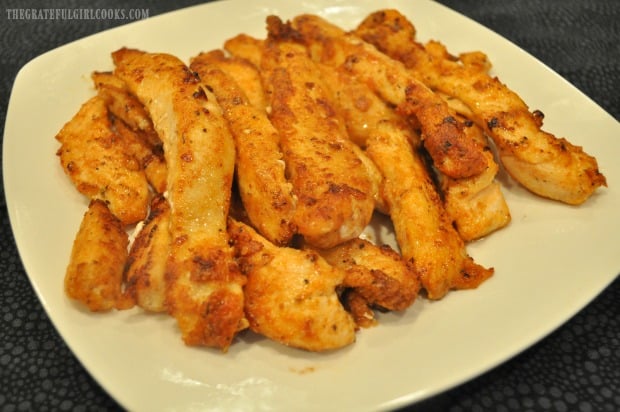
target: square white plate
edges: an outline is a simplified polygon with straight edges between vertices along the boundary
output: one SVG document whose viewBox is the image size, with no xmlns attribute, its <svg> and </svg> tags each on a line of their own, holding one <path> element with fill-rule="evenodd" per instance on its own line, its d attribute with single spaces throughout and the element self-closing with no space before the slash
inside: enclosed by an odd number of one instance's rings
<svg viewBox="0 0 620 412">
<path fill-rule="evenodd" d="M 422 399 L 452 387 L 486 371 L 536 342 L 579 311 L 615 278 L 620 270 L 618 235 L 620 231 L 620 161 L 620 129 L 618 122 L 575 88 L 519 48 L 467 18 L 430 1 L 315 0 L 310 2 L 227 0 L 181 10 L 100 33 L 53 50 L 29 62 L 17 75 L 8 109 L 3 148 L 3 174 L 8 207 L 16 242 L 30 280 L 54 325 L 89 372 L 122 405 L 131 410 L 158 411 L 233 410 L 354 410 L 358 411 L 396 408 Z M 494 73 L 521 95 L 531 108 L 545 112 L 545 129 L 570 140 L 598 158 L 601 169 L 608 179 L 609 188 L 601 188 L 584 206 L 572 207 L 536 197 L 504 177 L 504 192 L 514 218 L 509 227 L 469 246 L 468 251 L 479 263 L 496 268 L 495 276 L 474 291 L 456 292 L 433 304 L 420 298 L 404 315 L 390 314 L 380 317 L 380 326 L 360 332 L 353 346 L 330 354 L 313 354 L 287 348 L 251 334 L 242 334 L 226 355 L 209 349 L 185 348 L 172 319 L 135 310 L 97 315 L 79 309 L 63 294 L 63 279 L 72 243 L 87 203 L 66 178 L 55 155 L 58 145 L 53 136 L 93 92 L 89 75 L 94 70 L 112 69 L 110 52 L 124 46 L 175 54 L 185 60 L 201 51 L 220 47 L 225 39 L 242 32 L 264 38 L 265 16 L 274 13 L 286 19 L 303 12 L 316 13 L 345 28 L 353 28 L 363 17 L 379 8 L 397 7 L 417 25 L 419 40 L 439 39 L 454 53 L 479 49 L 487 53 L 494 65 Z"/>
</svg>

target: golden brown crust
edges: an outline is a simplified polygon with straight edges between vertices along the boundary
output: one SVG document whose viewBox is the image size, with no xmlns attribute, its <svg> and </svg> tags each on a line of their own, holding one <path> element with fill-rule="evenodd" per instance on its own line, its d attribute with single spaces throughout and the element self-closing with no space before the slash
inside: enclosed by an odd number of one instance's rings
<svg viewBox="0 0 620 412">
<path fill-rule="evenodd" d="M 413 131 L 410 124 L 370 91 L 367 85 L 358 83 L 341 68 L 322 70 L 323 75 L 337 99 L 338 106 L 353 139 L 366 148 L 366 152 L 383 176 L 382 193 L 386 211 L 392 219 L 403 255 L 414 262 L 414 266 L 422 273 L 422 281 L 430 296 L 440 298 L 450 289 L 455 287 L 466 254 L 464 245 L 451 223 L 463 206 L 451 196 L 450 204 L 453 214 L 448 216 L 430 173 L 417 150 L 419 146 L 419 138 Z M 496 170 L 490 170 L 482 182 L 480 176 L 462 179 L 457 183 L 452 181 L 450 188 L 455 191 L 468 185 L 471 191 L 481 192 L 474 184 L 485 185 L 492 183 Z M 460 223 L 470 222 L 464 229 L 472 230 L 472 219 L 467 220 L 468 216 L 460 216 Z M 490 156 L 488 160 L 490 166 L 495 164 Z M 500 191 L 499 200 L 504 201 Z M 451 265 L 443 266 L 447 260 Z M 489 220 L 494 216 L 484 216 Z"/>
<path fill-rule="evenodd" d="M 318 253 L 312 250 L 300 250 L 287 247 L 276 247 L 258 234 L 250 227 L 231 219 L 229 229 L 242 272 L 247 276 L 247 283 L 245 287 L 245 311 L 252 330 L 269 338 L 286 345 L 312 351 L 325 351 L 344 347 L 354 342 L 356 325 L 351 316 L 341 305 L 336 289 L 344 280 L 344 273 L 328 264 Z"/>
<path fill-rule="evenodd" d="M 140 101 L 128 91 L 125 83 L 111 72 L 92 72 L 91 77 L 97 90 L 98 95 L 105 101 L 109 111 L 116 117 L 122 120 L 129 128 L 135 132 L 141 132 L 141 134 L 149 145 L 154 146 L 162 145 L 159 137 L 155 131 L 152 122 L 148 113 Z"/>
<path fill-rule="evenodd" d="M 207 52 L 203 52 L 192 58 L 190 62 L 190 67 L 196 64 L 197 61 L 208 63 L 217 67 L 225 73 L 227 77 L 231 78 L 242 91 L 249 104 L 261 111 L 265 112 L 267 108 L 267 100 L 261 82 L 260 74 L 257 66 L 250 61 L 244 58 L 232 55 L 227 55 L 222 49 L 217 49 Z M 259 42 L 257 46 L 261 48 L 256 51 L 262 50 L 262 42 Z M 205 82 L 209 77 L 201 76 Z"/>
<path fill-rule="evenodd" d="M 429 298 L 440 299 L 451 289 L 456 288 L 466 263 L 470 261 L 463 241 L 452 224 L 452 219 L 448 215 L 422 160 L 413 149 L 408 138 L 401 131 L 395 130 L 391 123 L 384 122 L 377 125 L 376 134 L 367 141 L 367 153 L 381 171 L 384 177 L 383 192 L 389 207 L 389 213 L 394 226 L 395 233 L 402 257 L 412 263 Z M 471 261 L 471 267 L 490 274 L 493 270 L 483 268 Z"/>
<path fill-rule="evenodd" d="M 293 20 L 293 26 L 302 33 L 311 50 L 312 58 L 334 67 L 342 66 L 352 75 L 364 82 L 385 100 L 398 107 L 398 111 L 408 116 L 415 116 L 421 125 L 424 144 L 433 159 L 435 165 L 442 173 L 455 178 L 469 177 L 480 173 L 486 166 L 486 161 L 479 146 L 467 138 L 462 131 L 462 125 L 457 122 L 452 111 L 445 102 L 425 85 L 409 73 L 402 63 L 388 57 L 360 38 L 344 31 L 315 15 L 300 15 Z"/>
<path fill-rule="evenodd" d="M 246 34 L 239 34 L 224 41 L 224 49 L 233 56 L 244 59 L 252 64 L 256 67 L 259 68 L 262 56 L 263 41 Z"/>
<path fill-rule="evenodd" d="M 261 65 L 263 82 L 271 104 L 270 119 L 279 132 L 288 176 L 297 197 L 295 222 L 299 232 L 310 243 L 317 247 L 325 248 L 358 236 L 370 220 L 374 207 L 373 181 L 368 174 L 354 144 L 349 140 L 342 121 L 334 107 L 333 100 L 323 82 L 315 64 L 308 56 L 306 48 L 297 42 L 297 36 L 290 34 L 292 28 L 284 29 L 281 21 L 272 19 L 269 26 L 270 34 L 265 47 Z"/>
<path fill-rule="evenodd" d="M 157 196 L 152 201 L 150 215 L 135 238 L 130 250 L 125 269 L 125 293 L 131 296 L 138 306 L 148 311 L 159 312 L 166 311 L 165 301 L 166 297 L 166 283 L 165 276 L 170 246 L 170 235 L 169 230 L 170 210 L 167 200 L 161 196 Z"/>
<path fill-rule="evenodd" d="M 116 308 L 123 309 L 133 306 L 132 300 L 123 296 L 122 289 L 123 271 L 127 255 L 128 238 L 122 224 L 109 210 L 103 201 L 92 200 L 84 216 L 74 242 L 68 267 L 65 276 L 64 285 L 67 296 L 80 302 L 92 311 L 106 311 Z"/>
<path fill-rule="evenodd" d="M 114 130 L 105 102 L 98 96 L 94 96 L 84 103 L 72 119 L 66 123 L 56 136 L 61 145 L 57 152 L 62 166 L 78 190 L 91 199 L 100 199 L 106 202 L 112 213 L 120 219 L 123 224 L 128 225 L 136 223 L 146 217 L 150 198 L 148 183 L 140 162 L 129 148 L 129 142 Z"/>
<path fill-rule="evenodd" d="M 481 129 L 471 121 L 465 131 L 469 137 L 477 141 L 485 147 L 485 155 L 488 160 L 488 168 L 479 175 L 464 179 L 452 179 L 446 176 L 438 176 L 444 203 L 447 212 L 453 220 L 456 228 L 461 237 L 467 242 L 481 238 L 508 225 L 511 220 L 510 210 L 501 190 L 501 185 L 495 179 L 500 167 L 495 161 L 493 153 Z"/>
<path fill-rule="evenodd" d="M 582 204 L 598 187 L 606 185 L 606 179 L 599 170 L 596 159 L 584 152 L 582 148 L 542 130 L 542 114 L 538 111 L 531 112 L 524 101 L 497 78 L 488 74 L 486 70 L 488 66 L 479 55 L 464 55 L 460 61 L 451 57 L 439 42 L 430 42 L 425 46 L 414 41 L 415 29 L 405 16 L 395 10 L 382 10 L 370 15 L 356 28 L 355 33 L 391 57 L 402 62 L 412 73 L 429 87 L 460 99 L 472 112 L 473 118 L 494 141 L 502 162 L 509 174 L 529 190 L 541 196 L 571 204 Z"/>
<path fill-rule="evenodd" d="M 416 298 L 420 288 L 420 284 L 414 268 L 395 251 L 388 246 L 377 246 L 366 240 L 360 239 L 353 239 L 333 248 L 321 251 L 321 255 L 332 265 L 345 271 L 344 286 L 354 289 L 359 296 L 364 299 L 367 304 L 381 307 L 389 310 L 400 311 L 404 310 L 412 304 Z"/>
<path fill-rule="evenodd" d="M 166 308 L 177 319 L 185 344 L 212 346 L 226 351 L 237 331 L 246 326 L 243 314 L 243 285 L 246 279 L 236 270 L 226 230 L 226 221 L 229 209 L 235 157 L 234 142 L 215 96 L 201 83 L 200 78 L 176 57 L 166 54 L 148 53 L 127 49 L 121 49 L 113 53 L 116 74 L 126 83 L 129 90 L 145 105 L 164 144 L 164 152 L 168 168 L 167 191 L 170 204 L 170 226 L 171 246 L 166 275 L 167 289 Z"/>
<path fill-rule="evenodd" d="M 128 153 L 132 153 L 138 161 L 140 166 L 144 172 L 146 178 L 152 189 L 157 193 L 162 194 L 166 191 L 167 185 L 167 166 L 163 157 L 163 153 L 160 153 L 161 147 L 152 147 L 148 145 L 142 132 L 133 130 L 121 120 L 117 118 L 112 118 L 112 126 L 114 130 L 126 143 Z"/>
<path fill-rule="evenodd" d="M 239 191 L 247 214 L 254 227 L 264 236 L 277 245 L 288 245 L 297 229 L 293 221 L 296 202 L 291 184 L 286 180 L 283 156 L 280 150 L 280 136 L 269 120 L 265 111 L 251 104 L 245 92 L 235 80 L 226 74 L 233 63 L 222 64 L 223 58 L 217 54 L 203 54 L 193 57 L 190 68 L 201 76 L 205 85 L 211 89 L 217 98 L 235 140 L 236 150 L 236 172 Z"/>
</svg>

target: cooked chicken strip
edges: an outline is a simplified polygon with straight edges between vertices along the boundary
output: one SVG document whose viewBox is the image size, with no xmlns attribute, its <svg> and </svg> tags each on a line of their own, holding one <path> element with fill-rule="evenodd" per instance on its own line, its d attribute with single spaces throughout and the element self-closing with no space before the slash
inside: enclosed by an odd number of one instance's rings
<svg viewBox="0 0 620 412">
<path fill-rule="evenodd" d="M 510 219 L 510 214 L 499 185 L 495 180 L 498 169 L 491 150 L 485 150 L 484 154 L 487 160 L 487 168 L 479 175 L 461 179 L 452 179 L 440 173 L 446 208 L 451 217 L 455 222 L 459 234 L 467 241 L 481 237 L 506 225 Z M 411 131 L 411 125 L 370 90 L 366 84 L 360 82 L 342 68 L 335 69 L 321 64 L 323 78 L 334 94 L 338 109 L 342 114 L 350 136 L 360 147 L 365 147 L 370 136 L 376 132 L 376 125 L 382 122 L 390 122 L 396 133 L 403 133 L 414 147 L 420 147 L 419 137 Z M 469 125 L 464 129 L 469 139 L 474 139 L 482 146 L 487 144 L 484 136 L 476 134 L 477 128 Z M 386 211 L 387 207 L 383 204 L 380 210 Z"/>
<path fill-rule="evenodd" d="M 300 250 L 287 247 L 277 247 L 255 232 L 251 227 L 230 219 L 229 229 L 242 271 L 247 275 L 245 310 L 252 330 L 282 344 L 311 351 L 325 351 L 343 347 L 354 342 L 356 326 L 350 314 L 346 312 L 339 300 L 336 288 L 344 281 L 344 273 L 328 264 L 317 252 L 310 250 Z"/>
<path fill-rule="evenodd" d="M 139 161 L 146 174 L 147 179 L 156 192 L 161 193 L 165 191 L 167 171 L 161 148 L 161 142 L 153 127 L 151 119 L 140 101 L 128 91 L 124 82 L 110 72 L 95 72 L 91 75 L 99 96 L 106 102 L 106 106 L 113 116 L 112 122 L 114 130 L 129 142 L 129 147 Z"/>
<path fill-rule="evenodd" d="M 189 345 L 205 345 L 226 350 L 237 332 L 247 324 L 243 314 L 243 286 L 246 278 L 238 272 L 232 257 L 232 250 L 228 243 L 226 226 L 234 169 L 234 142 L 215 96 L 201 84 L 200 79 L 181 61 L 172 55 L 140 52 L 136 50 L 121 49 L 113 53 L 116 75 L 126 83 L 130 91 L 144 104 L 163 143 L 168 170 L 167 189 L 170 206 L 170 233 L 172 245 L 166 274 L 168 283 L 166 305 L 169 311 L 177 319 L 184 341 Z"/>
<path fill-rule="evenodd" d="M 363 296 L 354 289 L 347 289 L 342 292 L 341 299 L 345 308 L 351 315 L 356 325 L 361 328 L 369 328 L 377 325 L 378 323 L 375 317 L 375 313 L 370 304 Z"/>
<path fill-rule="evenodd" d="M 258 68 L 260 67 L 262 56 L 262 50 L 264 46 L 263 40 L 255 38 L 243 33 L 229 39 L 224 42 L 224 49 L 235 57 L 244 59 Z"/>
<path fill-rule="evenodd" d="M 346 274 L 342 285 L 353 289 L 369 304 L 395 311 L 401 311 L 409 307 L 415 300 L 421 286 L 412 264 L 404 260 L 398 253 L 388 246 L 377 246 L 366 240 L 360 239 L 353 239 L 333 248 L 320 251 L 321 256 L 334 267 L 344 270 Z"/>
<path fill-rule="evenodd" d="M 462 238 L 467 242 L 481 238 L 508 225 L 511 220 L 510 210 L 502 193 L 501 186 L 495 179 L 500 167 L 495 161 L 492 150 L 487 146 L 485 153 L 488 159 L 488 167 L 486 171 L 477 176 L 464 179 L 452 179 L 439 173 L 439 182 L 446 210 L 454 222 L 455 227 Z M 481 129 L 472 123 L 465 129 L 468 136 L 476 140 L 482 145 L 488 145 L 486 138 Z"/>
<path fill-rule="evenodd" d="M 480 174 L 486 167 L 486 161 L 480 147 L 465 136 L 461 126 L 455 119 L 454 113 L 443 100 L 410 73 L 403 64 L 390 58 L 355 35 L 345 32 L 338 27 L 315 15 L 299 15 L 293 21 L 294 27 L 302 33 L 312 53 L 313 58 L 333 67 L 343 67 L 352 74 L 365 83 L 385 100 L 398 107 L 399 111 L 409 116 L 415 115 L 421 126 L 424 145 L 432 158 L 435 165 L 442 173 L 454 178 L 464 178 Z"/>
<path fill-rule="evenodd" d="M 98 96 L 94 96 L 84 103 L 74 117 L 66 123 L 56 136 L 61 145 L 57 152 L 62 166 L 78 190 L 91 199 L 100 199 L 106 202 L 111 211 L 125 225 L 133 224 L 144 219 L 147 215 L 150 196 L 147 179 L 139 161 L 129 149 L 127 140 L 114 131 L 104 100 Z"/>
<path fill-rule="evenodd" d="M 355 145 L 349 139 L 342 121 L 334 109 L 331 96 L 323 83 L 318 69 L 308 56 L 306 48 L 295 40 L 296 35 L 290 27 L 283 24 L 277 17 L 271 16 L 268 20 L 269 37 L 261 61 L 263 81 L 271 106 L 271 121 L 280 133 L 282 150 L 284 155 L 288 176 L 298 200 L 295 219 L 300 234 L 315 247 L 326 248 L 358 236 L 370 220 L 374 207 L 373 183 Z"/>
<path fill-rule="evenodd" d="M 452 225 L 452 220 L 446 211 L 425 164 L 414 148 L 419 146 L 419 140 L 406 120 L 397 114 L 369 90 L 367 85 L 359 82 L 342 68 L 334 70 L 323 70 L 324 79 L 337 96 L 338 110 L 342 112 L 351 137 L 365 148 L 368 155 L 383 175 L 383 194 L 388 213 L 394 223 L 396 235 L 403 256 L 413 264 L 429 297 L 433 299 L 442 298 L 451 288 L 475 287 L 490 275 L 491 271 L 476 264 L 467 256 L 464 243 Z M 469 285 L 462 283 L 462 277 L 473 279 Z M 475 178 L 463 179 L 469 181 Z"/>
<path fill-rule="evenodd" d="M 242 90 L 246 98 L 250 104 L 261 111 L 265 111 L 268 103 L 261 82 L 260 74 L 257 67 L 251 62 L 244 58 L 234 56 L 227 56 L 223 50 L 218 49 L 207 52 L 202 52 L 197 57 L 192 59 L 192 63 L 197 60 L 215 65 L 229 77 L 234 80 L 240 90 Z"/>
<path fill-rule="evenodd" d="M 164 193 L 167 187 L 167 166 L 160 146 L 152 147 L 146 144 L 143 134 L 139 131 L 132 130 L 121 120 L 117 118 L 112 119 L 112 126 L 115 132 L 122 137 L 127 143 L 127 149 L 128 153 L 132 153 L 139 162 L 141 167 L 144 171 L 147 180 L 155 192 L 160 194 Z"/>
<path fill-rule="evenodd" d="M 127 90 L 126 84 L 119 78 L 110 72 L 93 72 L 91 76 L 98 93 L 105 101 L 108 108 L 113 115 L 123 121 L 134 131 L 140 131 L 145 140 L 152 146 L 157 146 L 161 145 L 161 141 L 155 131 L 151 120 L 146 110 L 139 100 Z"/>
<path fill-rule="evenodd" d="M 139 307 L 151 312 L 166 312 L 166 285 L 165 276 L 169 253 L 171 245 L 169 228 L 170 210 L 168 202 L 161 196 L 157 196 L 152 201 L 150 215 L 141 228 L 137 228 L 138 232 L 131 246 L 124 274 L 126 284 L 125 293 L 133 299 Z"/>
<path fill-rule="evenodd" d="M 391 57 L 400 61 L 418 78 L 430 87 L 457 98 L 467 105 L 474 115 L 472 119 L 476 121 L 495 142 L 502 162 L 509 174 L 525 187 L 538 195 L 570 204 L 582 204 L 599 186 L 606 186 L 606 180 L 599 170 L 596 159 L 584 152 L 582 148 L 542 130 L 542 113 L 538 111 L 531 112 L 524 101 L 497 78 L 490 75 L 476 65 L 455 61 L 438 42 L 430 42 L 425 46 L 415 41 L 415 27 L 397 10 L 382 10 L 368 16 L 354 32 Z"/>
<path fill-rule="evenodd" d="M 251 62 L 260 65 L 264 43 L 262 40 L 256 39 L 246 35 L 240 35 L 226 42 L 229 52 L 233 54 L 236 58 Z M 361 151 L 355 146 L 353 146 L 357 156 L 362 160 L 363 165 L 367 172 L 372 184 L 372 191 L 375 202 L 375 208 L 380 211 L 385 211 L 385 206 L 382 197 L 380 196 L 379 189 L 382 177 L 380 173 L 370 159 Z M 331 73 L 331 69 L 326 68 L 324 65 L 319 65 L 324 80 L 326 80 L 324 76 L 325 72 Z M 349 134 L 349 138 L 353 139 L 355 137 Z M 333 98 L 338 99 L 339 97 L 333 95 Z"/>
<path fill-rule="evenodd" d="M 402 256 L 413 264 L 429 299 L 441 299 L 450 289 L 475 288 L 492 274 L 493 269 L 486 269 L 475 263 L 467 254 L 463 240 L 456 231 L 448 215 L 421 159 L 412 148 L 411 141 L 401 129 L 394 127 L 394 123 L 385 121 L 376 125 L 374 134 L 367 141 L 367 153 L 381 171 L 384 177 L 383 192 L 389 207 L 389 214 L 394 225 L 395 234 Z"/>
<path fill-rule="evenodd" d="M 103 201 L 99 200 L 92 200 L 84 216 L 74 242 L 64 281 L 65 292 L 69 297 L 82 303 L 92 311 L 105 311 L 116 308 L 127 308 L 133 305 L 132 301 L 123 297 L 122 290 L 123 269 L 127 258 L 128 237 L 121 222 L 111 213 Z"/>
<path fill-rule="evenodd" d="M 217 54 L 202 53 L 192 59 L 190 68 L 200 76 L 203 82 L 216 96 L 235 141 L 236 149 L 236 171 L 239 190 L 245 209 L 252 224 L 265 238 L 278 245 L 287 245 L 297 230 L 293 222 L 296 201 L 291 184 L 286 180 L 284 160 L 280 148 L 280 135 L 271 123 L 265 111 L 251 104 L 246 95 L 234 79 L 226 74 L 226 65 L 220 65 L 221 60 Z"/>
</svg>

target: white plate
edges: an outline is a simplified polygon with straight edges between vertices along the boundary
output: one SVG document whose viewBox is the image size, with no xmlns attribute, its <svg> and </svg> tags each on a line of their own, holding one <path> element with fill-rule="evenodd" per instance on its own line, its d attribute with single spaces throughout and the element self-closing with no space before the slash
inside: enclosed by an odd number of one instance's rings
<svg viewBox="0 0 620 412">
<path fill-rule="evenodd" d="M 580 310 L 616 277 L 620 268 L 617 239 L 620 228 L 620 161 L 620 128 L 617 122 L 572 86 L 517 47 L 475 23 L 435 3 L 425 1 L 387 0 L 379 4 L 372 0 L 316 0 L 309 2 L 230 0 L 173 12 L 85 38 L 44 54 L 27 64 L 16 78 L 8 110 L 3 149 L 5 189 L 11 223 L 21 257 L 34 288 L 56 328 L 85 367 L 112 396 L 129 410 L 299 410 L 370 410 L 395 408 L 425 398 L 479 375 L 536 342 Z M 246 333 L 225 353 L 183 346 L 174 322 L 166 316 L 147 315 L 138 310 L 98 315 L 79 310 L 63 294 L 63 277 L 74 236 L 87 204 L 67 180 L 57 160 L 55 134 L 93 92 L 88 75 L 94 70 L 111 69 L 110 52 L 123 46 L 173 53 L 185 60 L 203 50 L 219 47 L 225 39 L 242 31 L 263 37 L 265 15 L 273 13 L 287 19 L 301 12 L 315 12 L 348 29 L 378 7 L 397 7 L 414 21 L 421 40 L 440 39 L 454 52 L 482 49 L 491 57 L 495 72 L 532 106 L 545 112 L 546 129 L 566 137 L 597 157 L 611 187 L 599 190 L 583 207 L 572 207 L 535 197 L 504 178 L 504 191 L 514 217 L 510 227 L 470 246 L 469 251 L 479 263 L 496 268 L 496 275 L 475 291 L 457 292 L 434 304 L 420 299 L 403 315 L 382 315 L 379 327 L 361 331 L 354 346 L 329 354 L 313 354 L 293 350 Z"/>
</svg>

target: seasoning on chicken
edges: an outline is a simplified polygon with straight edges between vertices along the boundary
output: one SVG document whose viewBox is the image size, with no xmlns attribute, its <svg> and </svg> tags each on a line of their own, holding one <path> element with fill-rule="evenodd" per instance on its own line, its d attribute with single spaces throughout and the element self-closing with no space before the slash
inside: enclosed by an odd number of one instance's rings
<svg viewBox="0 0 620 412">
<path fill-rule="evenodd" d="M 420 289 L 420 282 L 412 264 L 404 260 L 400 254 L 388 246 L 378 246 L 365 239 L 354 239 L 330 249 L 320 251 L 321 256 L 334 267 L 342 269 L 346 273 L 343 283 L 345 287 L 351 288 L 364 299 L 368 305 L 394 311 L 402 311 L 409 307 L 415 300 Z"/>
<path fill-rule="evenodd" d="M 251 330 L 282 344 L 315 352 L 331 350 L 346 346 L 354 342 L 356 326 L 353 319 L 340 303 L 337 289 L 344 281 L 344 272 L 329 265 L 315 250 L 301 250 L 288 247 L 277 247 L 261 236 L 249 226 L 230 219 L 230 233 L 242 272 L 247 276 L 247 283 L 245 287 L 245 311 Z"/>
<path fill-rule="evenodd" d="M 275 16 L 269 16 L 268 21 L 268 34 L 261 62 L 261 71 L 266 92 L 270 99 L 270 119 L 280 133 L 282 150 L 287 169 L 287 173 L 297 199 L 295 223 L 307 242 L 317 247 L 326 248 L 358 236 L 370 220 L 374 207 L 373 183 L 355 146 L 349 139 L 343 124 L 333 106 L 332 98 L 322 81 L 319 71 L 308 56 L 306 48 L 298 42 L 299 34 Z"/>
<path fill-rule="evenodd" d="M 357 28 L 354 33 L 374 45 L 389 56 L 404 63 L 410 72 L 429 87 L 457 98 L 465 104 L 473 114 L 472 119 L 494 140 L 502 163 L 509 174 L 530 191 L 544 197 L 575 205 L 585 202 L 599 186 L 606 186 L 606 179 L 599 170 L 596 159 L 584 152 L 582 148 L 542 130 L 542 113 L 538 111 L 531 112 L 525 102 L 513 91 L 496 77 L 489 75 L 478 57 L 470 60 L 471 54 L 465 55 L 461 61 L 448 54 L 444 46 L 436 41 L 423 45 L 415 40 L 415 29 L 412 23 L 398 11 L 389 9 L 370 14 Z"/>
<path fill-rule="evenodd" d="M 486 166 L 486 160 L 480 147 L 465 136 L 462 130 L 463 126 L 456 121 L 454 113 L 443 100 L 412 75 L 408 71 L 401 62 L 392 59 L 380 52 L 370 44 L 315 15 L 300 15 L 293 19 L 293 26 L 302 33 L 304 40 L 308 46 L 314 59 L 333 67 L 343 66 L 349 73 L 365 83 L 386 101 L 398 107 L 400 112 L 408 116 L 414 116 L 421 125 L 423 143 L 433 160 L 435 166 L 443 173 L 454 178 L 466 178 L 481 173 Z"/>
<path fill-rule="evenodd" d="M 114 52 L 115 74 L 123 80 L 132 94 L 144 104 L 163 143 L 165 158 L 168 166 L 167 197 L 170 204 L 170 225 L 171 248 L 167 265 L 167 289 L 166 306 L 171 315 L 176 318 L 186 344 L 209 346 L 227 350 L 237 332 L 246 326 L 243 310 L 243 286 L 246 278 L 239 273 L 232 258 L 232 250 L 228 243 L 226 227 L 234 169 L 235 150 L 233 140 L 215 96 L 201 83 L 200 78 L 175 56 L 159 53 L 148 53 L 124 48 Z"/>
<path fill-rule="evenodd" d="M 440 299 L 451 289 L 475 288 L 493 274 L 493 270 L 485 268 L 478 264 L 467 254 L 464 242 L 452 224 L 452 220 L 445 210 L 442 201 L 429 176 L 424 164 L 402 129 L 395 128 L 393 123 L 385 121 L 375 125 L 375 132 L 367 141 L 367 152 L 384 176 L 383 193 L 388 206 L 396 237 L 402 256 L 412 263 L 429 298 Z"/>
<path fill-rule="evenodd" d="M 234 79 L 227 75 L 226 66 L 220 64 L 222 59 L 218 53 L 202 53 L 192 59 L 190 68 L 201 77 L 203 82 L 216 96 L 235 141 L 236 151 L 236 173 L 239 191 L 247 214 L 254 227 L 264 236 L 277 245 L 288 245 L 296 231 L 296 227 L 293 221 L 296 202 L 292 186 L 285 177 L 285 167 L 282 153 L 280 149 L 280 137 L 278 132 L 269 120 L 265 111 L 251 104 L 244 91 Z"/>
<path fill-rule="evenodd" d="M 133 299 L 139 307 L 152 312 L 166 312 L 166 281 L 165 277 L 169 251 L 171 246 L 170 241 L 169 223 L 170 219 L 170 208 L 166 199 L 162 196 L 157 196 L 152 200 L 150 215 L 143 225 L 136 228 L 137 233 L 131 246 L 125 268 L 125 293 Z"/>
<path fill-rule="evenodd" d="M 122 287 L 123 271 L 127 255 L 128 237 L 121 222 L 111 213 L 103 201 L 99 200 L 92 200 L 84 216 L 75 238 L 68 267 L 65 275 L 64 286 L 67 295 L 85 305 L 91 311 L 107 311 L 115 308 L 122 309 L 133 306 L 133 302 L 123 295 Z"/>
<path fill-rule="evenodd" d="M 105 101 L 98 96 L 94 96 L 84 103 L 71 120 L 65 124 L 56 136 L 61 145 L 57 152 L 62 166 L 78 190 L 91 199 L 99 199 L 105 202 L 113 214 L 125 225 L 133 224 L 144 219 L 147 215 L 150 198 L 148 183 L 143 168 L 129 147 L 129 142 L 120 134 L 115 131 Z"/>
</svg>

